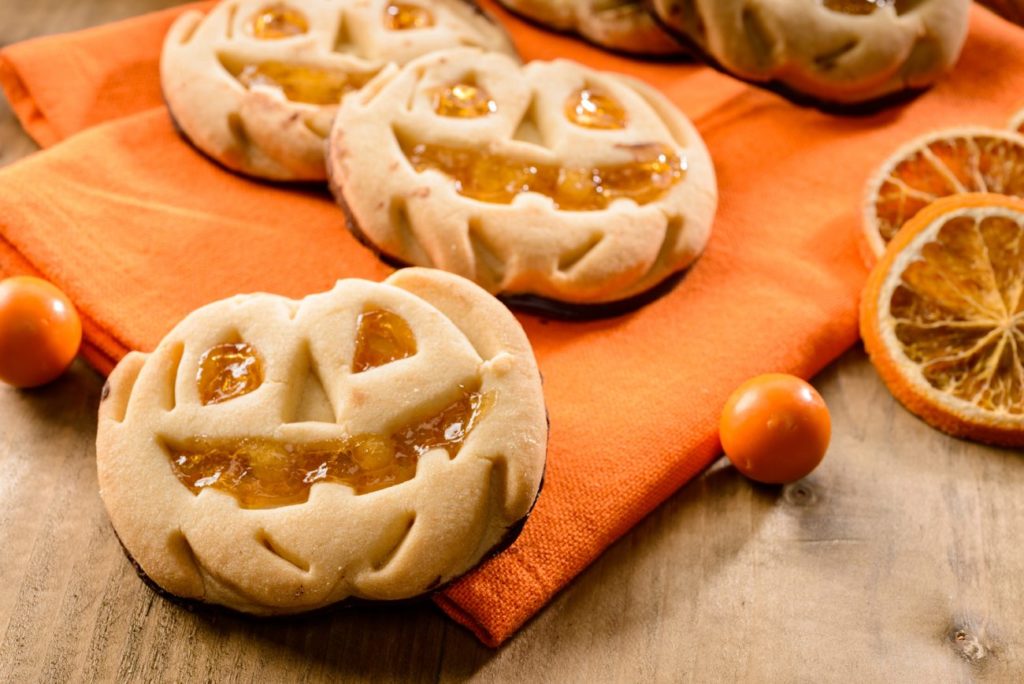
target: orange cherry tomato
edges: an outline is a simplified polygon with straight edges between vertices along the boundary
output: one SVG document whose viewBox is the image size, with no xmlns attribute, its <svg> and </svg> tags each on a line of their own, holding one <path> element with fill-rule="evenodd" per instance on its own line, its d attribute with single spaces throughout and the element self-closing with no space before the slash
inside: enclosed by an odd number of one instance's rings
<svg viewBox="0 0 1024 684">
<path fill-rule="evenodd" d="M 80 319 L 72 303 L 62 291 L 46 281 L 34 277 L 18 276 L 0 281 L 0 381 L 22 388 L 42 385 L 59 377 L 77 356 L 82 334 Z"/>
<path fill-rule="evenodd" d="M 789 483 L 803 478 L 815 469 L 825 455 L 831 437 L 831 423 L 829 411 L 822 397 L 810 384 L 795 376 L 783 374 L 766 374 L 748 380 L 733 392 L 723 410 L 720 423 L 721 442 L 726 455 L 739 471 L 752 480 L 770 484 Z"/>
</svg>

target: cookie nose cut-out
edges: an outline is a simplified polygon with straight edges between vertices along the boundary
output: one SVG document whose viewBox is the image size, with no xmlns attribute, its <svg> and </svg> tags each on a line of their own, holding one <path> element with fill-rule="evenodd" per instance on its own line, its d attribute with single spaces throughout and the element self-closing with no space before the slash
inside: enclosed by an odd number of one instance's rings
<svg viewBox="0 0 1024 684">
<path fill-rule="evenodd" d="M 174 474 L 194 495 L 211 486 L 234 496 L 242 508 L 269 508 L 307 502 L 312 485 L 319 481 L 347 484 L 358 496 L 406 482 L 414 477 L 419 458 L 433 449 L 444 448 L 453 459 L 483 414 L 493 402 L 493 395 L 462 387 L 458 398 L 436 413 L 400 428 L 390 435 L 364 434 L 342 439 L 304 444 L 254 437 L 226 441 L 199 437 L 166 446 Z"/>
<path fill-rule="evenodd" d="M 824 0 L 824 7 L 833 11 L 847 14 L 858 15 L 866 15 L 871 14 L 878 9 L 893 4 L 893 0 Z"/>
<path fill-rule="evenodd" d="M 289 101 L 318 105 L 336 105 L 346 93 L 362 88 L 377 72 L 347 72 L 340 69 L 293 64 L 277 61 L 267 61 L 255 63 L 236 60 L 222 54 L 220 61 L 224 68 L 250 91 L 255 86 L 265 86 L 279 90 Z"/>
<path fill-rule="evenodd" d="M 283 3 L 265 6 L 254 15 L 250 23 L 250 29 L 253 36 L 259 39 L 272 40 L 287 38 L 306 33 L 309 29 L 308 20 L 302 12 Z"/>
<path fill-rule="evenodd" d="M 606 209 L 615 199 L 626 198 L 642 205 L 656 200 L 685 176 L 685 160 L 665 144 L 648 144 L 629 146 L 636 160 L 628 163 L 602 166 L 575 167 L 541 163 L 497 154 L 482 154 L 478 151 L 453 146 L 424 143 L 409 143 L 402 141 L 401 146 L 410 163 L 417 172 L 436 170 L 452 178 L 457 192 L 461 195 L 488 203 L 508 204 L 519 194 L 530 192 L 541 194 L 552 199 L 557 209 L 582 211 Z"/>
<path fill-rule="evenodd" d="M 458 83 L 436 90 L 433 102 L 435 112 L 442 116 L 456 118 L 475 118 L 497 112 L 497 104 L 483 87 L 470 83 Z"/>
<path fill-rule="evenodd" d="M 398 315 L 383 309 L 365 311 L 359 316 L 355 350 L 352 366 L 353 372 L 357 373 L 414 355 L 417 350 L 416 339 L 407 322 Z"/>
<path fill-rule="evenodd" d="M 249 393 L 258 388 L 263 383 L 263 366 L 261 358 L 254 347 L 246 343 L 229 343 L 215 346 L 207 350 L 200 358 L 197 382 L 201 404 L 205 405 L 221 403 Z"/>
<path fill-rule="evenodd" d="M 565 117 L 574 124 L 587 128 L 596 129 L 623 129 L 629 120 L 625 109 L 616 99 L 602 92 L 588 88 L 584 88 L 575 92 L 567 101 L 565 107 Z"/>
<path fill-rule="evenodd" d="M 385 27 L 390 30 L 407 30 L 427 28 L 431 27 L 434 23 L 432 14 L 425 8 L 411 3 L 393 2 L 386 5 L 384 16 Z"/>
</svg>

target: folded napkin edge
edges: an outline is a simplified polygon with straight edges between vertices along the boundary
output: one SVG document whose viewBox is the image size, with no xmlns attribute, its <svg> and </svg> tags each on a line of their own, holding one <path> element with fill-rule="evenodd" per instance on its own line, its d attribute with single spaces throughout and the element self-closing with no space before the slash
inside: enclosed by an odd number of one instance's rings
<svg viewBox="0 0 1024 684">
<path fill-rule="evenodd" d="M 5 48 L 0 51 L 0 87 L 4 92 L 12 110 L 18 119 L 24 131 L 41 147 L 49 147 L 60 141 L 62 137 L 39 106 L 28 85 L 22 77 L 11 53 L 11 48 Z M 15 46 L 24 44 L 19 42 Z"/>
</svg>

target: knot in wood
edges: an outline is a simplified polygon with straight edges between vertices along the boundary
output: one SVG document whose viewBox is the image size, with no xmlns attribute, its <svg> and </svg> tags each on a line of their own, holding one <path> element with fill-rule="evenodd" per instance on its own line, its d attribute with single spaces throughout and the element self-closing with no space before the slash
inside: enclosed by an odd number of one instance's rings
<svg viewBox="0 0 1024 684">
<path fill-rule="evenodd" d="M 818 500 L 818 495 L 814 488 L 807 482 L 803 481 L 799 481 L 785 486 L 783 490 L 783 498 L 789 505 L 804 507 L 814 505 Z"/>
<path fill-rule="evenodd" d="M 979 663 L 987 654 L 987 650 L 976 635 L 963 628 L 954 628 L 950 635 L 950 641 L 954 649 L 961 658 L 970 663 L 975 664 Z"/>
</svg>

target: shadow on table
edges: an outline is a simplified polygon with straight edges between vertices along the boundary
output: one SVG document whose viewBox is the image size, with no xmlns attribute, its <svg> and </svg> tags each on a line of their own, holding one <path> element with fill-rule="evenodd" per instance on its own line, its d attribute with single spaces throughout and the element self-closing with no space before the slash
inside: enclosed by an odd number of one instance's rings
<svg viewBox="0 0 1024 684">
<path fill-rule="evenodd" d="M 714 563 L 701 559 L 706 571 L 714 571 L 715 563 L 728 564 L 760 525 L 760 518 L 782 494 L 778 487 L 753 487 L 732 468 L 718 464 L 673 497 L 619 541 L 518 635 L 497 651 L 481 645 L 470 632 L 448 620 L 429 600 L 385 604 L 340 606 L 312 614 L 282 618 L 256 619 L 212 607 L 184 606 L 190 615 L 177 617 L 191 623 L 194 644 L 224 644 L 225 650 L 247 652 L 262 661 L 262 673 L 270 677 L 276 672 L 320 678 L 414 681 L 434 681 L 442 674 L 447 678 L 464 679 L 486 669 L 489 663 L 527 649 L 535 661 L 539 652 L 548 651 L 551 657 L 608 644 L 624 631 L 649 629 L 650 617 L 642 610 L 630 610 L 634 591 L 659 591 L 658 586 L 630 587 L 631 583 L 644 582 L 650 568 L 672 557 L 664 548 L 688 543 L 677 536 L 692 536 L 696 554 L 702 542 L 713 553 Z M 750 528 L 717 540 L 701 540 L 707 516 L 715 516 L 715 502 L 735 501 L 739 489 L 748 489 L 751 503 Z M 592 605 L 609 606 L 608 598 L 596 595 L 608 592 L 608 586 L 619 587 L 614 600 L 622 603 L 615 620 L 589 619 Z M 587 629 L 565 628 L 583 623 Z"/>
<path fill-rule="evenodd" d="M 764 515 L 783 494 L 779 488 L 753 486 L 730 467 L 720 462 L 683 488 L 615 544 L 544 611 L 501 649 L 493 650 L 481 645 L 468 631 L 447 619 L 429 600 L 391 604 L 343 606 L 310 615 L 259 620 L 212 607 L 186 606 L 157 599 L 158 613 L 178 624 L 188 636 L 190 656 L 199 671 L 216 663 L 217 671 L 239 658 L 269 677 L 301 674 L 313 678 L 433 681 L 440 675 L 461 679 L 487 669 L 490 663 L 528 650 L 535 661 L 540 653 L 582 652 L 617 639 L 622 632 L 649 630 L 651 623 L 652 594 L 672 588 L 648 583 L 667 560 L 679 564 L 700 563 L 709 575 L 736 557 L 761 524 Z M 80 361 L 63 377 L 49 386 L 22 392 L 22 398 L 34 414 L 51 425 L 80 430 L 87 421 L 93 432 L 101 378 Z M 737 500 L 749 507 L 748 528 L 710 539 L 709 531 L 722 506 L 735 506 Z M 692 549 L 693 557 L 673 557 L 666 549 Z M 617 613 L 615 621 L 603 619 L 610 608 Z M 594 616 L 595 605 L 603 614 Z"/>
<path fill-rule="evenodd" d="M 65 373 L 52 382 L 35 388 L 18 389 L 0 384 L 0 390 L 17 395 L 19 402 L 30 410 L 34 418 L 51 426 L 73 425 L 77 427 L 89 427 L 95 433 L 100 391 L 103 384 L 103 378 L 80 359 L 77 359 Z"/>
<path fill-rule="evenodd" d="M 690 604 L 699 598 L 700 586 L 685 595 L 678 593 L 678 577 L 700 565 L 704 578 L 710 580 L 742 552 L 784 493 L 781 487 L 754 485 L 725 461 L 719 461 L 678 491 L 608 549 L 504 648 L 532 652 L 531 660 L 536 660 L 536 650 L 549 649 L 552 659 L 566 652 L 578 652 L 581 658 L 592 649 L 606 649 L 627 641 L 630 633 L 649 640 L 652 626 L 661 623 L 665 611 L 690 611 Z M 743 529 L 723 530 L 719 523 L 727 508 L 738 504 L 747 509 Z M 673 549 L 686 549 L 685 555 L 673 553 Z"/>
<path fill-rule="evenodd" d="M 206 643 L 250 641 L 252 654 L 261 661 L 260 676 L 273 679 L 276 673 L 297 681 L 307 679 L 393 681 L 435 681 L 441 667 L 447 633 L 461 628 L 452 624 L 427 600 L 394 604 L 341 606 L 310 615 L 281 618 L 257 619 L 212 608 L 192 608 L 196 642 Z M 464 647 L 474 648 L 484 660 L 492 652 L 480 645 L 466 631 Z"/>
</svg>

